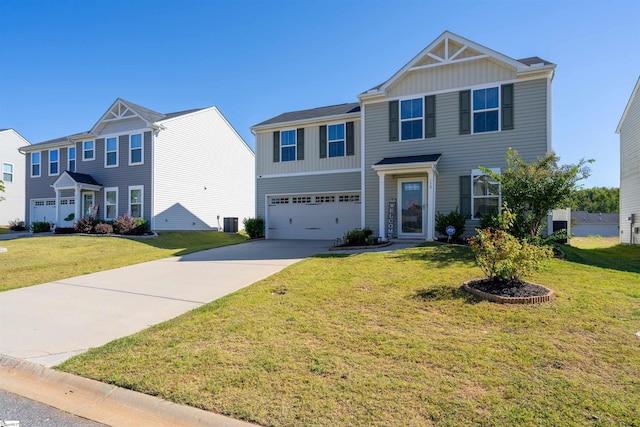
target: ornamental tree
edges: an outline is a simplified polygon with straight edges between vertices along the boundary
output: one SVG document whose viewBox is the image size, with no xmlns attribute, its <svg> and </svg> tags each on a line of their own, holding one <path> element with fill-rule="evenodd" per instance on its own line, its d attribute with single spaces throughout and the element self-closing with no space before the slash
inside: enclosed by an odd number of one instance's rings
<svg viewBox="0 0 640 427">
<path fill-rule="evenodd" d="M 510 233 L 521 239 L 534 239 L 539 236 L 550 210 L 560 207 L 569 202 L 571 196 L 577 189 L 577 182 L 588 177 L 591 171 L 586 164 L 594 161 L 581 159 L 577 165 L 558 165 L 559 157 L 553 152 L 549 152 L 543 157 L 531 162 L 526 162 L 521 158 L 516 150 L 509 148 L 506 154 L 506 167 L 501 174 L 492 171 L 485 167 L 479 167 L 482 171 L 501 184 L 502 198 L 514 215 L 514 220 Z"/>
</svg>

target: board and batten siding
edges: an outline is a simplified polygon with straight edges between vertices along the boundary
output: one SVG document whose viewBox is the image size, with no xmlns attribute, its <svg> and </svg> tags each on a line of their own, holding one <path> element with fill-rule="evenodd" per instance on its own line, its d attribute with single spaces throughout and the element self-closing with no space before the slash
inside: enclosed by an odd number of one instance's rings
<svg viewBox="0 0 640 427">
<path fill-rule="evenodd" d="M 256 171 L 257 176 L 287 173 L 297 173 L 361 168 L 360 123 L 359 119 L 350 118 L 342 120 L 320 121 L 311 125 L 302 125 L 285 127 L 275 130 L 287 130 L 299 128 L 304 128 L 304 160 L 273 162 L 273 130 L 265 131 L 257 131 L 256 136 L 256 156 L 257 160 Z M 319 138 L 320 132 L 320 126 L 332 124 L 345 123 L 350 121 L 354 122 L 354 155 L 349 156 L 320 158 Z"/>
<path fill-rule="evenodd" d="M 140 129 L 148 127 L 145 121 L 138 117 L 131 117 L 133 118 L 121 119 L 109 122 L 100 130 L 100 135 L 106 135 L 123 133 L 127 133 L 134 129 Z"/>
<path fill-rule="evenodd" d="M 620 243 L 631 244 L 632 226 L 628 219 L 633 213 L 635 216 L 635 223 L 633 227 L 640 227 L 640 95 L 636 95 L 628 110 L 620 131 Z M 640 234 L 633 233 L 633 244 L 640 244 Z"/>
<path fill-rule="evenodd" d="M 366 146 L 364 178 L 365 192 L 365 225 L 377 233 L 379 224 L 379 177 L 370 166 L 387 157 L 392 157 L 434 154 L 442 154 L 437 167 L 439 174 L 436 178 L 436 212 L 447 213 L 459 207 L 459 177 L 470 175 L 472 170 L 482 166 L 493 168 L 505 168 L 505 155 L 509 147 L 514 148 L 528 162 L 544 155 L 547 147 L 547 79 L 540 79 L 514 83 L 514 120 L 515 126 L 513 130 L 477 134 L 459 135 L 459 91 L 436 94 L 436 137 L 432 138 L 408 141 L 389 142 L 388 113 L 388 102 L 364 104 Z M 396 176 L 387 176 L 386 197 L 394 197 L 396 192 Z M 467 226 L 468 232 L 474 228 L 471 221 Z"/>
<path fill-rule="evenodd" d="M 347 172 L 343 173 L 333 173 L 290 177 L 270 178 L 257 178 L 256 214 L 260 217 L 265 218 L 265 195 L 282 195 L 324 193 L 347 192 L 360 192 L 361 182 L 361 176 L 360 172 Z"/>
<path fill-rule="evenodd" d="M 239 229 L 241 229 L 243 219 L 255 216 L 255 154 L 215 107 L 202 110 L 161 122 L 163 128 L 155 138 L 154 213 L 156 230 L 208 230 L 223 226 L 224 217 L 238 218 Z"/>
<path fill-rule="evenodd" d="M 3 163 L 12 165 L 13 169 L 13 178 L 12 182 L 4 182 L 5 191 L 0 194 L 0 198 L 4 198 L 0 203 L 0 225 L 8 225 L 10 221 L 19 220 L 25 220 L 25 178 L 26 168 L 25 155 L 18 151 L 18 148 L 26 145 L 29 143 L 11 128 L 0 132 L 0 180 L 3 180 Z"/>
</svg>

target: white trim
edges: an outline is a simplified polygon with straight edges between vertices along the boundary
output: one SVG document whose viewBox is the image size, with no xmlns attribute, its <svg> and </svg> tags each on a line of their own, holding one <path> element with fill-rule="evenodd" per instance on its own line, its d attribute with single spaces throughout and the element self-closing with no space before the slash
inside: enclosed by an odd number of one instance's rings
<svg viewBox="0 0 640 427">
<path fill-rule="evenodd" d="M 80 195 L 81 205 L 80 207 L 81 217 L 83 217 L 87 216 L 85 210 L 85 201 L 84 196 L 87 195 L 91 195 L 92 201 L 92 209 L 95 213 L 96 211 L 96 192 L 91 190 L 80 190 Z"/>
<path fill-rule="evenodd" d="M 110 136 L 104 138 L 104 154 L 105 152 L 104 161 L 104 168 L 114 168 L 119 166 L 119 137 L 117 136 Z M 115 155 L 116 153 L 116 160 L 115 164 L 109 165 L 107 163 L 108 159 L 108 155 L 109 153 L 113 153 L 113 151 L 108 151 L 108 140 L 111 140 L 109 139 L 114 139 L 116 144 Z"/>
<path fill-rule="evenodd" d="M 5 185 L 9 182 L 12 183 L 14 182 L 14 176 L 15 174 L 14 169 L 14 165 L 13 163 L 3 162 L 2 165 L 2 180 Z M 4 177 L 5 172 L 11 175 L 11 180 L 7 181 Z M 4 171 L 6 165 L 11 167 L 11 172 L 9 173 Z"/>
<path fill-rule="evenodd" d="M 73 146 L 69 146 L 65 148 L 67 148 L 67 171 L 74 172 L 76 172 L 77 168 L 77 151 L 75 143 Z M 73 161 L 75 162 L 75 166 L 73 170 L 71 170 L 71 160 L 69 152 L 69 150 L 73 148 L 74 152 L 74 157 Z"/>
<path fill-rule="evenodd" d="M 82 161 L 94 161 L 96 158 L 96 140 L 94 139 L 92 140 L 84 140 L 81 142 L 82 152 Z M 87 143 L 88 142 L 92 142 L 93 146 L 92 150 L 87 150 L 85 147 L 85 143 Z M 85 154 L 86 154 L 87 151 L 93 151 L 93 157 L 91 158 L 87 158 Z M 77 158 L 77 154 L 76 152 L 76 156 Z"/>
<path fill-rule="evenodd" d="M 354 112 L 356 113 L 340 114 L 336 115 L 315 117 L 291 121 L 281 122 L 258 126 L 257 125 L 250 128 L 250 130 L 258 132 L 263 132 L 271 130 L 276 130 L 282 128 L 296 127 L 296 126 L 300 127 L 306 124 L 316 124 L 326 122 L 334 122 L 342 120 L 347 121 L 351 121 L 348 119 L 357 119 L 361 117 L 361 112 Z"/>
<path fill-rule="evenodd" d="M 131 166 L 143 165 L 144 163 L 144 132 L 139 132 L 141 133 L 131 133 L 129 134 L 128 153 L 128 165 Z M 132 162 L 132 137 L 135 135 L 140 135 L 141 139 L 141 148 L 140 146 L 141 154 L 141 161 L 139 162 Z M 138 148 L 135 149 L 138 150 Z"/>
<path fill-rule="evenodd" d="M 399 177 L 396 179 L 397 183 L 396 225 L 398 238 L 422 238 L 426 239 L 427 235 L 427 223 L 428 213 L 426 208 L 428 199 L 427 176 L 422 176 L 418 177 Z M 402 184 L 407 183 L 412 183 L 415 182 L 420 182 L 422 185 L 421 205 L 422 217 L 422 225 L 421 223 L 422 233 L 406 233 L 402 232 Z"/>
<path fill-rule="evenodd" d="M 615 132 L 617 134 L 619 134 L 624 121 L 625 121 L 627 115 L 635 98 L 637 94 L 640 90 L 640 77 L 639 77 L 633 91 L 625 108 Z"/>
<path fill-rule="evenodd" d="M 327 124 L 327 138 L 326 142 L 327 146 L 327 159 L 332 158 L 346 157 L 346 122 L 339 122 Z M 329 131 L 330 126 L 338 126 L 342 124 L 343 132 L 342 144 L 343 148 L 343 155 L 339 156 L 330 156 L 330 144 L 332 141 L 329 137 L 330 132 Z M 334 144 L 341 140 L 333 140 Z M 297 140 L 296 143 L 297 146 Z"/>
<path fill-rule="evenodd" d="M 471 90 L 470 101 L 471 113 L 470 122 L 471 134 L 484 134 L 497 133 L 502 131 L 501 127 L 502 109 L 502 104 L 501 100 L 502 96 L 502 83 L 496 84 L 484 85 Z M 497 102 L 498 100 L 498 108 L 490 108 L 475 110 L 473 105 L 474 95 L 475 91 L 490 89 L 495 88 L 497 87 L 498 91 Z M 475 113 L 486 113 L 497 110 L 498 118 L 497 129 L 495 130 L 480 132 L 476 132 L 474 124 L 475 123 L 474 118 Z"/>
<path fill-rule="evenodd" d="M 378 173 L 379 179 L 379 215 L 379 231 L 378 233 L 382 241 L 385 241 L 389 239 L 389 236 L 387 236 L 387 230 L 385 218 L 385 184 L 386 172 L 381 172 L 383 173 Z M 397 217 L 397 211 L 396 213 L 396 219 Z"/>
<path fill-rule="evenodd" d="M 553 151 L 552 134 L 552 75 L 547 80 L 547 112 L 546 110 L 547 122 L 546 124 L 547 128 L 547 151 L 548 153 Z"/>
<path fill-rule="evenodd" d="M 136 111 L 123 100 L 121 98 L 117 98 L 100 118 L 92 127 L 89 132 L 90 134 L 95 135 L 100 133 L 96 131 L 101 124 L 106 124 L 110 122 L 125 119 L 134 118 L 136 117 L 143 121 L 147 127 L 151 128 L 153 123 L 140 116 Z M 132 115 L 124 115 L 127 111 L 131 111 Z M 112 112 L 118 105 L 118 110 L 116 113 Z M 124 111 L 122 111 L 121 107 L 125 107 Z M 103 125 L 102 129 L 104 129 Z"/>
<path fill-rule="evenodd" d="M 485 172 L 480 169 L 472 169 L 470 178 L 471 180 L 471 187 L 470 195 L 471 201 L 470 205 L 471 213 L 471 220 L 480 220 L 480 217 L 475 217 L 475 199 L 492 199 L 496 197 L 492 195 L 490 196 L 475 196 L 474 191 L 474 177 L 487 176 Z M 497 182 L 498 186 L 498 210 L 502 209 L 501 208 L 502 202 L 502 190 L 500 182 Z M 500 174 L 501 172 L 501 168 L 487 168 L 491 171 Z"/>
<path fill-rule="evenodd" d="M 59 148 L 55 148 L 57 149 L 52 149 L 48 150 L 48 176 L 56 176 L 60 175 L 60 152 Z M 52 162 L 51 157 L 51 153 L 56 151 L 57 155 L 57 160 L 54 162 Z M 57 167 L 57 172 L 53 173 L 51 173 L 51 167 L 53 163 L 56 163 Z"/>
<path fill-rule="evenodd" d="M 104 202 L 103 206 L 104 206 L 103 218 L 106 220 L 114 220 L 118 218 L 119 206 L 119 187 L 107 187 L 103 189 L 104 193 Z M 108 217 L 107 214 L 108 210 L 107 208 L 109 205 L 107 201 L 107 192 L 116 192 L 115 213 L 115 217 Z"/>
<path fill-rule="evenodd" d="M 278 178 L 288 177 L 311 176 L 318 175 L 335 174 L 346 173 L 361 172 L 361 168 L 352 168 L 350 169 L 340 169 L 323 171 L 303 172 L 288 173 L 278 174 L 274 174 L 260 175 L 255 178 L 259 179 L 263 179 Z"/>
<path fill-rule="evenodd" d="M 415 97 L 414 95 L 410 95 L 402 98 L 398 100 L 398 142 L 409 141 L 414 141 L 422 139 L 425 139 L 425 97 L 423 96 Z M 420 137 L 416 138 L 404 139 L 402 137 L 402 126 L 403 120 L 401 116 L 402 110 L 402 102 L 415 100 L 420 99 L 421 105 L 422 114 L 420 117 L 422 131 Z M 409 119 L 404 119 L 404 121 L 415 121 L 419 118 L 411 118 Z"/>
<path fill-rule="evenodd" d="M 34 151 L 29 154 L 31 154 L 29 163 L 30 167 L 30 177 L 33 178 L 41 177 L 42 175 L 42 151 Z M 34 164 L 33 159 L 33 155 L 37 153 L 39 158 L 38 163 L 34 163 L 38 165 L 39 174 L 33 174 L 33 168 Z"/>
<path fill-rule="evenodd" d="M 132 205 L 131 200 L 131 192 L 134 190 L 140 190 L 141 192 L 140 210 L 141 216 L 139 217 L 145 219 L 144 218 L 144 186 L 142 185 L 137 185 L 133 186 L 128 186 L 128 208 L 127 212 L 132 218 L 133 216 L 131 208 Z"/>
<path fill-rule="evenodd" d="M 289 128 L 279 131 L 279 163 L 288 162 L 295 162 L 299 160 L 297 160 L 298 154 L 298 147 L 297 128 L 290 129 Z M 282 138 L 284 132 L 293 132 L 294 138 L 295 143 L 293 145 L 289 145 L 283 146 L 282 143 Z M 294 147 L 294 158 L 291 160 L 283 160 L 283 153 L 282 151 L 283 147 L 288 147 L 286 148 Z"/>
<path fill-rule="evenodd" d="M 440 62 L 431 64 L 413 67 L 406 71 L 409 72 L 431 68 L 445 65 L 454 64 L 489 58 L 489 55 L 479 55 L 471 57 L 464 58 L 456 60 L 444 60 L 435 56 L 436 55 L 427 54 Z"/>
<path fill-rule="evenodd" d="M 360 134 L 361 140 L 361 166 L 359 171 L 361 176 L 361 228 L 364 228 L 366 222 L 365 213 L 366 211 L 365 206 L 365 159 L 366 155 L 365 150 L 365 113 L 364 105 L 361 105 L 361 117 L 360 124 L 361 130 Z"/>
</svg>

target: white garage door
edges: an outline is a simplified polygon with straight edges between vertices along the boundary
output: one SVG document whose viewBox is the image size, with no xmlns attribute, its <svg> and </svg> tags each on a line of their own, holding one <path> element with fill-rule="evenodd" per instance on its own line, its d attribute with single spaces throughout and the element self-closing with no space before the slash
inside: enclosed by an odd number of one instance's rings
<svg viewBox="0 0 640 427">
<path fill-rule="evenodd" d="M 44 199 L 40 200 L 31 200 L 31 207 L 30 222 L 48 222 L 52 223 L 55 222 L 56 214 L 56 203 L 55 199 Z M 75 209 L 75 200 L 72 198 L 62 198 L 60 201 L 60 219 L 57 225 L 60 226 L 69 227 L 73 225 L 74 220 L 64 221 L 64 219 L 69 217 L 70 214 L 74 213 Z"/>
<path fill-rule="evenodd" d="M 300 195 L 288 196 L 290 195 L 272 196 L 268 197 L 268 212 L 267 217 L 268 239 L 296 239 L 329 240 L 341 237 L 348 231 L 360 227 L 360 214 L 361 210 L 360 195 L 356 193 L 342 194 Z"/>
</svg>

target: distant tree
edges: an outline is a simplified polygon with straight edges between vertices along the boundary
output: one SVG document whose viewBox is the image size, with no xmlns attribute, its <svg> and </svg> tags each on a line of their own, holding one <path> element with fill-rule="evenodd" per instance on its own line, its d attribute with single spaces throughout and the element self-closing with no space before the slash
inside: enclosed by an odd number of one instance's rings
<svg viewBox="0 0 640 427">
<path fill-rule="evenodd" d="M 548 214 L 551 210 L 565 205 L 576 190 L 578 181 L 587 178 L 590 174 L 590 169 L 585 165 L 594 161 L 582 159 L 577 165 L 558 165 L 559 158 L 552 151 L 535 161 L 527 162 L 520 157 L 517 151 L 510 148 L 506 154 L 506 168 L 501 173 L 496 173 L 485 167 L 480 168 L 495 180 L 501 183 L 502 199 L 514 215 L 514 223 L 509 232 L 520 239 L 533 239 L 539 236 L 544 225 Z"/>
<path fill-rule="evenodd" d="M 580 189 L 572 194 L 569 206 L 575 211 L 586 211 L 592 213 L 617 213 L 619 210 L 619 188 L 596 187 L 592 188 Z"/>
<path fill-rule="evenodd" d="M 4 192 L 5 190 L 4 184 L 2 180 L 0 180 L 0 192 Z M 0 196 L 0 201 L 4 200 L 5 198 L 2 196 Z"/>
</svg>

